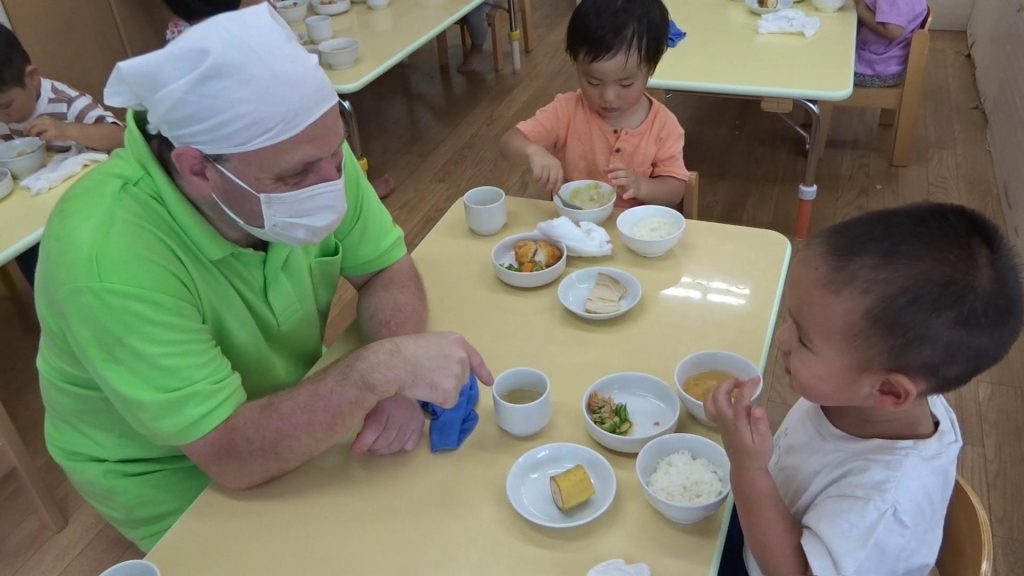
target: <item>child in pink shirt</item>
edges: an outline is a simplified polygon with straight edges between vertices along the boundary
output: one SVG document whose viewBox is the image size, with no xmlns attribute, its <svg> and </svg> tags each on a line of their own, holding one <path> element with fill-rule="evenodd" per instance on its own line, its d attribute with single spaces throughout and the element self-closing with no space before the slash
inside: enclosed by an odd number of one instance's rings
<svg viewBox="0 0 1024 576">
<path fill-rule="evenodd" d="M 902 83 L 909 55 L 911 37 L 927 17 L 928 7 L 926 0 L 854 0 L 859 20 L 857 37 L 854 85 L 872 87 L 896 86 Z"/>
<path fill-rule="evenodd" d="M 606 181 L 617 188 L 617 206 L 627 207 L 642 204 L 678 205 L 685 193 L 689 175 L 683 162 L 684 132 L 675 116 L 662 104 L 646 93 L 647 82 L 667 48 L 670 15 L 661 0 L 584 0 L 575 8 L 568 25 L 566 50 L 576 67 L 580 90 L 559 95 L 530 119 L 519 123 L 502 137 L 501 148 L 506 158 L 529 165 L 535 180 L 553 195 L 565 181 L 588 180 Z"/>
</svg>

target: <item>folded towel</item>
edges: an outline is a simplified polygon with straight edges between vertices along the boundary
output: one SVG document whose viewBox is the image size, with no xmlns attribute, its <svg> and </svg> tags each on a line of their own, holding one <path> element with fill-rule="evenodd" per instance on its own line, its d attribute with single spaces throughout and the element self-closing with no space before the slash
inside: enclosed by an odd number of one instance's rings
<svg viewBox="0 0 1024 576">
<path fill-rule="evenodd" d="M 614 559 L 602 563 L 592 568 L 587 574 L 587 576 L 651 576 L 651 570 L 646 564 L 642 563 L 627 565 L 623 559 Z"/>
<path fill-rule="evenodd" d="M 431 420 L 429 434 L 431 449 L 433 453 L 456 450 L 468 438 L 475 428 L 479 418 L 475 410 L 479 395 L 478 385 L 475 376 L 471 374 L 467 383 L 461 388 L 457 405 L 447 409 L 425 401 L 420 403 L 423 410 L 427 413 Z"/>
<path fill-rule="evenodd" d="M 108 154 L 92 151 L 86 152 L 80 147 L 76 146 L 67 152 L 55 155 L 45 167 L 21 181 L 21 185 L 29 190 L 30 195 L 37 195 L 56 187 L 68 179 L 82 171 L 86 166 L 104 161 L 108 158 Z"/>
<path fill-rule="evenodd" d="M 541 222 L 536 227 L 536 231 L 554 240 L 565 244 L 569 255 L 573 256 L 586 257 L 606 256 L 612 254 L 612 244 L 609 234 L 600 226 L 590 222 L 575 223 L 568 218 L 563 216 L 552 220 Z"/>
<path fill-rule="evenodd" d="M 817 17 L 807 17 L 803 11 L 797 9 L 786 9 L 763 15 L 758 22 L 758 32 L 764 34 L 778 33 L 801 34 L 808 38 L 814 35 L 820 27 L 822 21 Z"/>
<path fill-rule="evenodd" d="M 669 24 L 669 32 L 667 44 L 669 48 L 673 48 L 686 37 L 686 33 L 679 28 L 674 21 L 670 19 Z"/>
</svg>

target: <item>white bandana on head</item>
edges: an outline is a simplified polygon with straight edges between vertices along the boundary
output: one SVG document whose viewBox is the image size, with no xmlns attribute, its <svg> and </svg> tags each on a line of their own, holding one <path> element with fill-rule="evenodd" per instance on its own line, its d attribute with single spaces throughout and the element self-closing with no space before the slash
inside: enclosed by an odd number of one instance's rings
<svg viewBox="0 0 1024 576">
<path fill-rule="evenodd" d="M 310 54 L 297 42 L 293 32 L 267 2 L 215 16 L 193 27 L 162 49 L 118 63 L 111 74 L 104 92 L 104 101 L 111 106 L 148 111 L 149 131 L 163 134 L 176 146 L 191 146 L 207 154 L 229 154 L 265 148 L 294 136 L 310 125 L 338 102 L 337 95 L 315 56 Z"/>
</svg>

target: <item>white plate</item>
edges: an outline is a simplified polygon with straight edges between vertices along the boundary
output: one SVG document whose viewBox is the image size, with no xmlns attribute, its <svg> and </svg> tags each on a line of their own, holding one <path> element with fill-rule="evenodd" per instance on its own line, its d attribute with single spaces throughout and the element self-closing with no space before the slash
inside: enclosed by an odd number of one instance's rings
<svg viewBox="0 0 1024 576">
<path fill-rule="evenodd" d="M 558 288 L 558 298 L 564 307 L 580 317 L 592 320 L 606 320 L 618 317 L 626 313 L 638 303 L 642 295 L 642 289 L 638 280 L 627 272 L 614 268 L 600 267 L 584 268 L 575 272 L 563 279 Z M 603 273 L 616 279 L 626 286 L 627 291 L 620 301 L 620 309 L 616 312 L 605 314 L 590 313 L 585 311 L 585 304 L 587 299 L 594 287 L 598 273 Z"/>
<path fill-rule="evenodd" d="M 616 481 L 613 469 L 605 458 L 590 448 L 570 443 L 552 443 L 535 448 L 527 452 L 514 463 L 508 475 L 506 485 L 507 496 L 514 509 L 527 520 L 542 526 L 554 528 L 568 528 L 585 524 L 600 516 L 610 505 L 614 498 L 616 490 Z M 595 495 L 579 506 L 567 512 L 562 512 L 555 506 L 550 489 L 550 477 L 578 464 L 582 465 L 588 472 L 595 490 Z"/>
<path fill-rule="evenodd" d="M 751 12 L 762 15 L 772 13 L 781 10 L 791 8 L 795 0 L 778 0 L 777 8 L 767 9 L 759 7 L 756 0 L 746 0 L 746 5 Z"/>
</svg>

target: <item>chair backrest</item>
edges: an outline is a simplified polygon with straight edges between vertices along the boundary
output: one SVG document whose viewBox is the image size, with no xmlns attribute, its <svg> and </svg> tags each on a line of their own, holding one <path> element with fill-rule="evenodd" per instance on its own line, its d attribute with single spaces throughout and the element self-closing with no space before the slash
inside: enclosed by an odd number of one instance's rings
<svg viewBox="0 0 1024 576">
<path fill-rule="evenodd" d="M 691 170 L 687 184 L 686 194 L 680 202 L 676 209 L 683 214 L 684 218 L 691 220 L 697 220 L 699 213 L 699 173 Z"/>
<path fill-rule="evenodd" d="M 908 58 L 907 67 L 908 74 L 913 69 L 926 66 L 927 58 L 930 42 L 930 27 L 932 19 L 932 13 L 930 7 L 925 18 L 918 30 L 914 32 L 911 38 L 910 51 Z"/>
<path fill-rule="evenodd" d="M 946 515 L 943 539 L 936 565 L 936 569 L 941 576 L 990 576 L 992 571 L 993 549 L 992 533 L 987 514 L 979 498 L 963 478 L 958 475 Z"/>
</svg>

